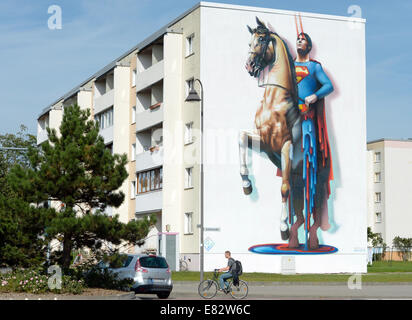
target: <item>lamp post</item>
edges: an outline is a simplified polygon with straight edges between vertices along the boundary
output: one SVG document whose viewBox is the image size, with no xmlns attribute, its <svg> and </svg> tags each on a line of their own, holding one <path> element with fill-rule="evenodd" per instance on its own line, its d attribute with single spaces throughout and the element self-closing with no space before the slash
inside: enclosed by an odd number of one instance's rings
<svg viewBox="0 0 412 320">
<path fill-rule="evenodd" d="M 204 191 L 204 181 L 203 158 L 203 116 L 204 94 L 202 82 L 198 79 L 195 79 L 193 83 L 193 87 L 191 88 L 187 97 L 185 100 L 187 102 L 191 102 L 195 101 L 197 102 L 201 101 L 201 108 L 200 112 L 201 124 L 200 128 L 201 130 L 201 164 L 200 168 L 201 174 L 201 193 L 200 198 L 201 196 L 200 203 L 201 201 L 200 208 L 200 281 L 202 282 L 204 279 L 204 195 L 203 197 Z M 201 94 L 200 98 L 194 87 L 196 80 L 199 84 L 201 89 Z"/>
</svg>

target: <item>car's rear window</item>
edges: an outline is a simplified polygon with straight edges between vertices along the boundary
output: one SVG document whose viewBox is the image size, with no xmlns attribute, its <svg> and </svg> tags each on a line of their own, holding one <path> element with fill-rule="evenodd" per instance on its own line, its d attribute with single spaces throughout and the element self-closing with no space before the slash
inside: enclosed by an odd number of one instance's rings
<svg viewBox="0 0 412 320">
<path fill-rule="evenodd" d="M 167 262 L 166 262 L 165 258 L 161 257 L 142 257 L 138 260 L 140 261 L 140 265 L 145 268 L 168 268 Z"/>
</svg>

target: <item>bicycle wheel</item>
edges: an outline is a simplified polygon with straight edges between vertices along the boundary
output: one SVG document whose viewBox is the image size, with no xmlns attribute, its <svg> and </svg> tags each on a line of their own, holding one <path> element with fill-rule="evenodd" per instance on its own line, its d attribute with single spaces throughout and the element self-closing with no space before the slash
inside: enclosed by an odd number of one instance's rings
<svg viewBox="0 0 412 320">
<path fill-rule="evenodd" d="M 188 269 L 188 265 L 186 261 L 182 260 L 180 262 L 179 268 L 180 266 L 180 271 L 187 271 Z"/>
<path fill-rule="evenodd" d="M 205 280 L 200 283 L 198 288 L 198 292 L 201 297 L 205 299 L 210 299 L 214 297 L 217 293 L 218 286 L 216 282 L 212 280 L 208 279 L 209 280 Z"/>
<path fill-rule="evenodd" d="M 241 299 L 245 298 L 248 294 L 248 287 L 246 282 L 242 280 L 239 280 L 239 282 L 238 286 L 233 285 L 233 282 L 230 283 L 230 288 L 229 286 L 231 296 L 236 299 Z"/>
</svg>

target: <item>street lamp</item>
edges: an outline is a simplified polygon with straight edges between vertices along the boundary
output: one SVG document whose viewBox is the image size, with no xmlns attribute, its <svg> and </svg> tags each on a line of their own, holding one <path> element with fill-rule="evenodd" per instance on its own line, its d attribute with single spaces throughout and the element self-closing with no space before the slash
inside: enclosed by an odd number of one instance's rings
<svg viewBox="0 0 412 320">
<path fill-rule="evenodd" d="M 204 199 L 203 195 L 204 191 L 204 181 L 203 158 L 203 116 L 204 94 L 202 82 L 198 79 L 195 79 L 193 83 L 193 87 L 191 88 L 187 97 L 185 100 L 187 102 L 201 102 L 201 108 L 200 112 L 201 124 L 200 128 L 201 130 L 201 164 L 200 168 L 201 174 L 201 197 L 200 202 L 201 200 L 200 209 L 200 281 L 202 282 L 204 279 Z M 194 87 L 196 80 L 199 84 L 201 89 L 201 94 L 200 98 Z"/>
</svg>

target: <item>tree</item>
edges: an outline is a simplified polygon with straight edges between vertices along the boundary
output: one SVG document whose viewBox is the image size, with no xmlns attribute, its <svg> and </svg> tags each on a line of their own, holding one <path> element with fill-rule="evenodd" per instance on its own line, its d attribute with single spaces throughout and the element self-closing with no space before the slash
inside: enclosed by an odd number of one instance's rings
<svg viewBox="0 0 412 320">
<path fill-rule="evenodd" d="M 41 209 L 37 210 L 21 197 L 12 189 L 8 180 L 9 174 L 14 165 L 19 165 L 23 168 L 30 168 L 30 163 L 27 153 L 23 150 L 10 150 L 5 148 L 32 148 L 36 147 L 36 138 L 27 132 L 27 127 L 22 125 L 18 134 L 8 134 L 0 135 L 0 145 L 2 148 L 0 151 L 0 256 L 0 265 L 7 266 L 20 266 L 24 267 L 36 265 L 44 261 L 44 253 L 45 243 L 44 238 L 41 237 L 44 232 L 44 221 L 51 212 L 46 209 Z"/>
<path fill-rule="evenodd" d="M 401 253 L 403 261 L 407 261 L 409 260 L 411 256 L 412 242 L 412 238 L 402 238 L 398 236 L 394 238 L 392 242 L 394 247 L 398 249 Z"/>
<path fill-rule="evenodd" d="M 100 250 L 105 240 L 117 246 L 123 241 L 133 244 L 142 244 L 142 240 L 147 234 L 155 221 L 154 215 L 147 219 L 132 221 L 126 224 L 120 222 L 117 215 L 112 218 L 103 213 L 107 206 L 118 208 L 124 200 L 124 193 L 118 190 L 128 175 L 125 166 L 127 162 L 127 155 L 112 154 L 105 146 L 103 138 L 99 134 L 99 125 L 92 120 L 88 120 L 90 116 L 90 110 L 81 110 L 78 105 L 65 107 L 59 137 L 55 129 L 48 128 L 48 140 L 41 144 L 41 148 L 29 148 L 30 169 L 19 166 L 12 169 L 10 181 L 15 191 L 28 198 L 33 203 L 40 203 L 44 201 L 51 201 L 61 204 L 54 218 L 48 221 L 45 229 L 48 241 L 60 237 L 63 247 L 59 261 L 64 269 L 68 269 L 71 262 L 71 254 L 73 249 L 81 249 L 86 247 L 92 250 Z"/>
<path fill-rule="evenodd" d="M 385 256 L 387 245 L 383 240 L 382 235 L 379 233 L 373 233 L 370 227 L 368 227 L 367 230 L 367 236 L 368 242 L 371 241 L 373 247 L 375 248 L 377 248 L 375 247 L 383 249 L 381 253 L 374 253 L 375 259 L 376 260 L 381 260 Z"/>
</svg>

